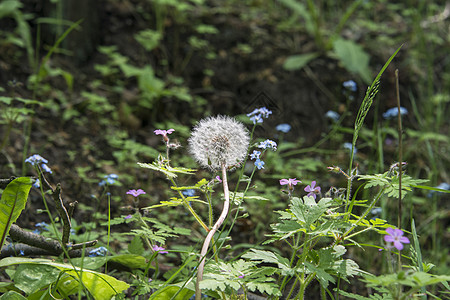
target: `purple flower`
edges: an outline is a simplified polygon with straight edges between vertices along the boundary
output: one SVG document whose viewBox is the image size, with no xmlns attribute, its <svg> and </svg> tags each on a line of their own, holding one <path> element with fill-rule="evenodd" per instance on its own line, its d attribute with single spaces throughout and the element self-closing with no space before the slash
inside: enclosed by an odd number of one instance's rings
<svg viewBox="0 0 450 300">
<path fill-rule="evenodd" d="M 386 231 L 388 235 L 384 235 L 384 240 L 389 243 L 393 243 L 394 247 L 398 249 L 399 251 L 403 249 L 403 244 L 409 244 L 410 242 L 408 238 L 403 236 L 404 232 L 403 231 L 399 229 L 387 228 Z"/>
<path fill-rule="evenodd" d="M 261 159 L 257 159 L 254 164 L 259 170 L 262 169 L 264 169 L 264 163 L 265 165 L 264 161 L 259 160 Z"/>
<path fill-rule="evenodd" d="M 132 215 L 130 214 L 126 216 L 124 216 L 124 219 L 131 219 L 132 217 Z"/>
<path fill-rule="evenodd" d="M 129 194 L 135 197 L 137 197 L 142 194 L 146 194 L 146 192 L 141 189 L 135 190 L 136 189 L 131 189 L 125 194 Z"/>
<path fill-rule="evenodd" d="M 168 251 L 162 251 L 166 249 L 164 247 L 160 247 L 160 246 L 155 245 L 152 247 L 153 251 L 158 252 L 162 254 L 168 253 Z"/>
<path fill-rule="evenodd" d="M 166 136 L 169 134 L 170 134 L 175 131 L 174 129 L 164 130 L 156 129 L 158 130 L 156 130 L 153 132 L 157 135 L 161 135 Z"/>
<path fill-rule="evenodd" d="M 288 185 L 288 187 L 291 191 L 292 190 L 294 185 L 297 185 L 297 183 L 301 183 L 301 181 L 296 179 L 297 178 L 292 179 L 290 178 L 288 179 L 282 179 L 278 182 L 280 182 L 280 185 Z"/>
<path fill-rule="evenodd" d="M 220 177 L 221 176 L 216 176 L 215 179 L 219 181 L 221 184 L 222 182 L 222 181 Z"/>
<path fill-rule="evenodd" d="M 250 158 L 251 160 L 255 159 L 259 159 L 259 158 L 261 154 L 261 152 L 256 150 L 254 150 L 253 153 L 250 154 Z"/>
<path fill-rule="evenodd" d="M 284 133 L 288 133 L 291 129 L 291 125 L 290 125 L 286 123 L 282 123 L 284 124 L 280 124 L 276 126 L 276 130 L 279 131 L 283 132 Z"/>
<path fill-rule="evenodd" d="M 321 189 L 318 185 L 316 188 L 316 181 L 312 181 L 311 184 L 311 185 L 306 186 L 304 189 L 304 191 L 308 192 L 308 195 L 306 196 L 313 197 L 315 200 L 316 198 L 316 194 L 320 193 L 321 191 Z"/>
</svg>

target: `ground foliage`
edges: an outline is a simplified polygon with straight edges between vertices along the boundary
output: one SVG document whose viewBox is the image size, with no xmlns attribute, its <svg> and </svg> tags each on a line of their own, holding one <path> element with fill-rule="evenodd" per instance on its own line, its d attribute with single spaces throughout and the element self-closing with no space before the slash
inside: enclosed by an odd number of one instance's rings
<svg viewBox="0 0 450 300">
<path fill-rule="evenodd" d="M 397 119 L 382 114 L 396 105 L 395 69 L 399 69 L 400 99 L 408 112 L 403 118 L 403 160 L 408 163 L 402 188 L 404 192 L 403 224 L 409 224 L 413 216 L 417 228 L 404 228 L 418 233 L 417 241 L 427 262 L 433 263 L 437 274 L 448 274 L 448 195 L 425 189 L 410 191 L 417 185 L 437 186 L 450 181 L 448 172 L 450 147 L 448 114 L 450 83 L 448 58 L 449 22 L 445 3 L 372 1 L 181 1 L 103 0 L 91 8 L 98 12 L 97 27 L 89 18 L 66 20 L 62 1 L 7 1 L 0 2 L 0 130 L 1 144 L 0 173 L 3 180 L 13 176 L 37 176 L 24 160 L 36 152 L 48 159 L 53 173 L 47 175 L 51 186 L 61 183 L 64 203 L 78 202 L 72 222 L 74 244 L 98 239 L 103 246 L 109 243 L 104 232 L 108 222 L 107 192 L 111 195 L 111 248 L 114 253 L 134 256 L 116 256 L 106 264 L 122 273 L 133 262 L 145 260 L 147 245 L 139 237 L 145 234 L 170 250 L 179 250 L 181 254 L 159 255 L 160 270 L 146 270 L 134 274 L 134 283 L 125 275 L 118 276 L 143 293 L 152 289 L 142 278 L 153 272 L 160 274 L 159 280 L 169 280 L 181 262 L 187 265 L 180 273 L 194 268 L 193 252 L 203 233 L 193 217 L 185 214 L 190 204 L 209 200 L 199 196 L 221 190 L 201 180 L 210 177 L 206 171 L 193 172 L 198 167 L 185 149 L 191 128 L 204 116 L 220 114 L 235 116 L 250 127 L 254 124 L 245 116 L 256 107 L 267 106 L 274 114 L 255 129 L 254 138 L 272 138 L 278 142 L 278 151 L 265 153 L 265 166 L 255 176 L 248 194 L 233 198 L 249 216 L 235 220 L 225 257 L 235 257 L 245 252 L 244 259 L 212 264 L 210 270 L 227 270 L 219 280 L 205 280 L 205 289 L 225 292 L 250 283 L 249 291 L 277 295 L 270 279 L 275 272 L 272 263 L 286 262 L 289 251 L 281 241 L 296 233 L 311 230 L 319 234 L 344 230 L 330 220 L 321 220 L 331 201 L 349 182 L 344 175 L 328 172 L 327 166 L 348 166 L 350 150 L 343 143 L 352 141 L 355 120 L 367 87 L 389 57 L 403 43 L 402 49 L 383 74 L 372 106 L 359 128 L 354 160 L 361 177 L 353 182 L 355 213 L 364 210 L 365 201 L 373 196 L 369 188 L 385 188 L 386 196 L 376 205 L 382 209 L 370 221 L 362 220 L 360 225 L 382 230 L 385 220 L 393 225 L 397 220 L 397 201 L 398 180 L 393 165 L 398 159 Z M 376 249 L 349 248 L 345 260 L 340 248 L 324 248 L 314 253 L 318 265 L 307 265 L 309 272 L 317 272 L 321 285 L 336 284 L 335 277 L 320 272 L 317 266 L 352 275 L 357 267 L 378 275 L 386 273 L 387 264 Z M 316 179 L 326 197 L 317 203 L 307 198 L 280 196 L 279 179 L 296 177 L 306 184 Z M 31 231 L 41 222 L 49 222 L 39 190 L 32 187 L 25 210 L 15 223 Z M 154 130 L 174 128 L 180 148 L 172 152 L 171 159 L 184 168 L 171 168 L 159 155 L 167 150 Z M 424 282 L 440 281 L 419 269 L 403 278 L 380 277 L 364 279 L 369 283 L 402 280 L 411 285 L 415 276 Z M 46 262 L 35 267 L 56 277 L 55 269 L 69 271 L 61 281 L 73 284 L 68 275 L 78 269 Z M 381 244 L 379 233 L 369 232 L 359 244 Z M 253 278 L 269 278 L 263 282 L 238 277 L 243 269 L 262 273 Z M 147 191 L 138 202 L 125 192 L 136 187 Z M 119 174 L 119 180 L 106 187 L 98 185 L 109 174 Z M 265 250 L 249 249 L 266 241 L 268 233 L 274 247 Z M 286 134 L 275 129 L 281 123 L 288 123 L 292 128 Z M 365 288 L 359 281 L 352 293 L 367 294 Z M 135 211 L 149 207 L 153 210 L 140 218 Z M 177 177 L 178 185 L 168 189 L 168 179 Z M 326 118 L 329 110 L 339 113 L 337 120 Z M 182 190 L 196 190 L 196 196 L 183 196 Z M 265 252 L 278 247 L 276 260 Z M 93 269 L 98 270 L 107 262 L 93 262 Z M 160 292 L 173 295 L 173 285 Z M 351 80 L 356 88 L 347 88 L 342 84 Z M 200 206 L 198 213 L 205 216 L 208 211 Z M 40 234 L 54 237 L 51 229 Z M 316 242 L 327 244 L 327 238 L 321 237 Z M 258 270 L 256 262 L 269 264 Z M 21 268 L 14 276 L 27 275 Z M 12 260 L 9 265 L 24 262 Z M 56 206 L 50 201 L 50 211 Z"/>
</svg>

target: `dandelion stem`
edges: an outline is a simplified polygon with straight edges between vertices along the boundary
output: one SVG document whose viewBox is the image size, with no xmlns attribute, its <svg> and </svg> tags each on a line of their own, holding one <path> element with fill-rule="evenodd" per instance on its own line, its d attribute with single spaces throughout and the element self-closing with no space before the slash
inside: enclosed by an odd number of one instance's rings
<svg viewBox="0 0 450 300">
<path fill-rule="evenodd" d="M 219 218 L 209 232 L 203 244 L 202 249 L 200 255 L 200 263 L 198 269 L 196 287 L 196 300 L 200 300 L 201 296 L 200 281 L 202 280 L 206 256 L 211 240 L 218 229 L 223 223 L 228 213 L 230 204 L 230 200 L 227 179 L 226 168 L 225 163 L 222 163 L 222 180 L 224 191 L 224 196 L 225 200 L 222 212 Z"/>
</svg>

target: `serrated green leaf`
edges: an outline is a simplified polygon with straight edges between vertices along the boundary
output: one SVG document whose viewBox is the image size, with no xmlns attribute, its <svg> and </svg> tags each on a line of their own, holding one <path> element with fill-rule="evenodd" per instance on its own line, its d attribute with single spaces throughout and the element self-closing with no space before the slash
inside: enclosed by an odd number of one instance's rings
<svg viewBox="0 0 450 300">
<path fill-rule="evenodd" d="M 17 219 L 25 207 L 29 192 L 31 188 L 32 184 L 32 180 L 27 177 L 19 177 L 10 182 L 4 190 L 1 197 L 0 202 L 0 250 L 3 245 L 7 235 L 11 226 Z"/>
<path fill-rule="evenodd" d="M 128 251 L 132 254 L 142 255 L 145 249 L 144 248 L 143 243 L 141 237 L 135 235 L 133 239 L 128 246 Z"/>
<path fill-rule="evenodd" d="M 291 204 L 290 208 L 291 212 L 295 215 L 297 221 L 305 224 L 305 229 L 308 231 L 312 230 L 313 223 L 317 221 L 328 209 L 331 205 L 332 199 L 330 198 L 322 198 L 317 204 L 313 197 L 304 196 L 302 200 L 296 197 L 291 200 Z"/>
</svg>

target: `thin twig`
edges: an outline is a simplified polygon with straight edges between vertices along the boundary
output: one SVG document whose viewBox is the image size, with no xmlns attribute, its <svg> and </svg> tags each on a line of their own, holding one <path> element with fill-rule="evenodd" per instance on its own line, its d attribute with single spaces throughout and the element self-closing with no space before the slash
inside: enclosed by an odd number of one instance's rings
<svg viewBox="0 0 450 300">
<path fill-rule="evenodd" d="M 399 160 L 398 164 L 399 172 L 399 196 L 398 217 L 398 228 L 401 228 L 402 216 L 402 129 L 401 108 L 400 103 L 399 84 L 399 80 L 398 69 L 395 70 L 396 86 L 397 105 L 398 109 L 398 137 L 399 143 L 398 150 Z"/>
</svg>

